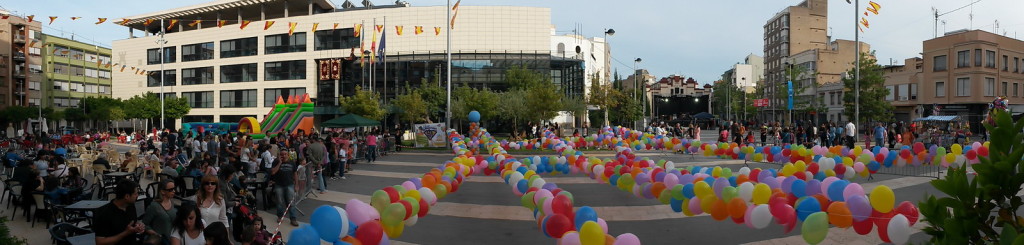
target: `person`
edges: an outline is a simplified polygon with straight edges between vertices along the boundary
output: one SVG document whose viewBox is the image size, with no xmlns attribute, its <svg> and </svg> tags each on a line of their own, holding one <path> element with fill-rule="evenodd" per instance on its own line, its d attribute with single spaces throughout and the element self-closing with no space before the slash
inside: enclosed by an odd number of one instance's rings
<svg viewBox="0 0 1024 245">
<path fill-rule="evenodd" d="M 746 141 L 747 145 L 749 146 L 753 146 L 755 142 L 755 139 L 753 135 L 753 131 L 752 130 L 747 132 Z"/>
<path fill-rule="evenodd" d="M 101 245 L 117 244 L 120 245 L 128 245 L 136 243 L 136 235 L 145 232 L 146 228 L 145 223 L 137 221 L 137 213 L 134 205 L 139 195 L 138 186 L 135 182 L 128 180 L 121 180 L 116 185 L 114 189 L 115 195 L 115 199 L 102 206 L 95 211 L 93 215 L 92 229 L 95 234 L 96 244 Z"/>
<path fill-rule="evenodd" d="M 133 171 L 136 165 L 136 161 L 135 157 L 130 153 L 132 152 L 125 152 L 124 157 L 123 163 L 120 166 L 119 171 L 124 172 L 126 172 Z"/>
<path fill-rule="evenodd" d="M 296 160 L 297 164 L 294 175 L 295 183 L 295 191 L 300 195 L 305 194 L 306 189 L 308 181 L 307 178 L 309 175 L 307 171 L 309 171 L 308 166 L 308 161 L 304 158 L 300 158 Z"/>
<path fill-rule="evenodd" d="M 178 170 L 179 164 L 177 160 L 173 159 L 166 162 L 168 163 L 164 165 L 161 171 L 162 174 L 166 174 L 170 176 L 172 178 L 178 178 L 179 174 Z"/>
<path fill-rule="evenodd" d="M 50 156 L 48 155 L 37 155 L 36 159 L 34 162 L 36 169 L 39 173 L 39 176 L 44 178 L 48 176 L 48 171 L 50 170 L 49 163 Z"/>
<path fill-rule="evenodd" d="M 47 201 L 54 205 L 64 205 L 69 204 L 69 200 L 67 199 L 68 189 L 60 187 L 59 181 L 56 176 L 51 175 L 43 179 L 42 183 L 44 183 L 43 190 L 42 190 L 45 196 Z"/>
<path fill-rule="evenodd" d="M 347 171 L 348 164 L 347 163 L 348 156 L 348 151 L 347 146 L 339 146 L 338 153 L 339 157 L 338 155 L 339 166 L 337 169 L 338 175 L 340 179 L 346 179 L 345 174 Z"/>
<path fill-rule="evenodd" d="M 728 141 L 729 137 L 729 130 L 727 129 L 721 129 L 720 131 L 720 135 L 718 139 L 719 144 L 720 143 L 724 143 Z"/>
<path fill-rule="evenodd" d="M 13 171 L 11 178 L 12 179 L 21 183 L 25 183 L 33 178 L 32 173 L 34 166 L 34 162 L 30 160 L 24 159 L 23 160 L 17 161 L 17 165 Z"/>
<path fill-rule="evenodd" d="M 27 178 L 27 181 L 23 182 L 20 182 L 22 187 L 21 192 L 22 198 L 21 203 L 22 207 L 26 210 L 34 204 L 36 204 L 32 196 L 33 192 L 43 191 L 46 184 L 45 182 L 45 178 L 41 176 L 39 171 L 35 169 L 32 169 Z M 41 202 L 37 205 L 43 205 Z"/>
<path fill-rule="evenodd" d="M 273 236 L 267 229 L 265 225 L 264 226 L 264 221 L 262 217 L 255 215 L 253 226 L 256 231 L 255 236 L 253 240 L 253 245 L 267 245 Z"/>
<path fill-rule="evenodd" d="M 173 228 L 170 234 L 170 245 L 206 245 L 205 237 L 203 234 L 204 226 L 200 219 L 201 216 L 198 208 L 194 202 L 183 202 L 181 206 L 178 209 L 173 224 Z"/>
<path fill-rule="evenodd" d="M 853 149 L 856 141 L 856 135 L 857 131 L 856 127 L 852 121 L 848 121 L 848 123 L 845 127 L 844 132 L 846 136 L 846 144 L 849 149 Z"/>
<path fill-rule="evenodd" d="M 886 138 L 887 131 L 886 130 L 882 123 L 877 123 L 877 124 L 873 131 L 874 131 L 874 135 L 875 141 L 877 146 L 883 147 L 884 145 L 884 141 Z M 892 148 L 892 145 L 890 145 L 890 148 Z"/>
<path fill-rule="evenodd" d="M 169 179 L 161 181 L 157 190 L 158 194 L 155 200 L 147 207 L 143 216 L 142 221 L 146 226 L 146 233 L 151 237 L 156 236 L 165 244 L 170 242 L 170 238 L 172 226 L 172 219 L 177 216 L 177 210 L 172 202 L 175 195 L 176 186 L 173 180 Z"/>
<path fill-rule="evenodd" d="M 200 216 L 205 225 L 215 222 L 222 222 L 226 224 L 228 221 L 226 213 L 228 207 L 225 202 L 223 195 L 220 190 L 220 184 L 216 175 L 205 175 L 202 179 L 201 184 L 201 188 L 194 196 L 187 198 L 190 200 L 195 201 L 198 206 L 201 216 Z"/>
<path fill-rule="evenodd" d="M 68 170 L 66 162 L 64 158 L 60 156 L 56 156 L 51 159 L 51 165 L 55 166 L 54 170 L 50 173 L 50 176 L 54 176 L 58 178 L 62 178 L 68 176 Z"/>
<path fill-rule="evenodd" d="M 228 236 L 228 231 L 225 223 L 221 222 L 213 222 L 213 223 L 205 227 L 203 231 L 203 235 L 206 241 L 205 244 L 207 245 L 211 245 L 232 244 Z"/>
<path fill-rule="evenodd" d="M 278 220 L 281 220 L 287 214 L 290 220 L 290 224 L 294 226 L 298 226 L 295 213 L 295 207 L 289 204 L 295 196 L 295 184 L 294 182 L 295 164 L 293 160 L 289 159 L 289 153 L 286 151 L 281 151 L 279 157 L 273 161 L 273 167 L 269 169 L 272 176 L 273 187 L 276 194 Z M 290 207 L 286 213 L 286 207 Z"/>
<path fill-rule="evenodd" d="M 219 184 L 218 188 L 226 206 L 226 212 L 229 218 L 234 218 L 234 207 L 239 206 L 237 190 L 244 190 L 236 175 L 237 169 L 230 165 L 224 165 L 219 172 L 218 180 Z"/>
<path fill-rule="evenodd" d="M 366 138 L 367 144 L 366 158 L 368 163 L 372 163 L 376 160 L 376 156 L 377 140 L 376 131 L 372 131 Z"/>
</svg>

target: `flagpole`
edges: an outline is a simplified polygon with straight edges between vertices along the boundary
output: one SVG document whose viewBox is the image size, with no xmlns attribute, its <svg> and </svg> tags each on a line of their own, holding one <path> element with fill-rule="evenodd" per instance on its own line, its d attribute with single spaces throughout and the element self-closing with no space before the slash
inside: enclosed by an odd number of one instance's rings
<svg viewBox="0 0 1024 245">
<path fill-rule="evenodd" d="M 860 108 L 860 80 L 859 82 L 860 74 L 860 55 L 859 31 L 858 15 L 859 11 L 859 0 L 855 0 L 855 16 L 854 20 L 855 28 L 855 70 L 854 80 L 855 84 L 855 113 L 854 124 L 859 126 Z M 853 131 L 854 135 L 857 134 Z"/>
<path fill-rule="evenodd" d="M 446 52 L 446 60 L 447 72 L 446 76 L 447 82 L 446 86 L 447 88 L 447 100 L 446 121 L 446 126 L 450 129 L 452 128 L 451 121 L 451 79 L 451 23 L 447 23 L 451 20 L 451 0 L 447 0 L 447 17 L 445 23 L 447 29 L 446 34 L 446 43 L 447 47 Z"/>
<path fill-rule="evenodd" d="M 162 18 L 161 21 L 160 37 L 157 42 L 160 44 L 159 50 L 160 58 L 160 98 L 161 110 L 160 108 L 161 115 L 161 119 L 160 124 L 161 128 L 165 128 L 165 109 L 164 86 L 164 81 L 165 77 L 164 72 L 165 54 L 164 45 L 166 42 L 164 38 L 165 29 L 164 28 L 164 21 Z"/>
<path fill-rule="evenodd" d="M 377 62 L 370 62 L 370 78 L 368 86 L 368 90 L 372 92 L 373 90 L 374 92 L 375 82 L 375 69 L 376 65 L 374 64 Z M 374 33 L 374 35 L 372 38 L 371 42 L 375 44 L 376 42 L 376 18 L 374 18 L 373 23 L 373 27 L 372 29 Z M 374 57 L 376 54 L 376 47 L 371 47 L 371 53 L 370 57 L 371 61 L 375 61 Z"/>
<path fill-rule="evenodd" d="M 384 27 L 382 33 L 382 39 L 381 46 L 380 50 L 382 59 L 380 60 L 383 64 L 383 90 L 381 94 L 381 98 L 382 102 L 386 101 L 387 77 L 387 70 L 386 55 L 385 50 L 384 35 L 386 35 L 387 26 L 386 21 L 386 15 L 383 18 Z M 384 120 L 382 127 L 386 128 L 387 122 L 387 118 L 385 115 Z"/>
</svg>

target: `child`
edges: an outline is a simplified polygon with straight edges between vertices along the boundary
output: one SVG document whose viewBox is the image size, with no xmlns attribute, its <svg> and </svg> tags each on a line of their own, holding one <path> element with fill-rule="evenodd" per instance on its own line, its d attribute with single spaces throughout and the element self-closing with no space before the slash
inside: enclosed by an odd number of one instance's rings
<svg viewBox="0 0 1024 245">
<path fill-rule="evenodd" d="M 257 245 L 267 245 L 272 237 L 272 235 L 266 228 L 263 224 L 263 220 L 259 215 L 255 216 L 253 225 L 256 230 L 255 237 L 252 244 Z"/>
<path fill-rule="evenodd" d="M 294 171 L 295 177 L 295 189 L 297 194 L 303 195 L 306 186 L 307 178 L 308 174 L 306 173 L 307 167 L 307 162 L 305 158 L 299 158 L 297 161 L 299 165 L 297 167 L 295 173 Z"/>
<path fill-rule="evenodd" d="M 346 171 L 352 171 L 351 165 L 355 163 L 354 154 L 356 150 L 355 145 L 354 143 L 348 145 L 347 154 L 347 159 L 345 163 L 345 167 Z"/>
<path fill-rule="evenodd" d="M 754 136 L 753 135 L 753 131 L 748 131 L 747 134 L 746 138 L 746 142 L 748 146 L 753 146 L 755 142 Z"/>
<path fill-rule="evenodd" d="M 342 179 L 347 179 L 344 175 L 348 168 L 347 167 L 347 162 L 349 154 L 348 153 L 349 149 L 347 149 L 343 147 L 343 148 L 339 149 L 338 155 L 339 154 L 338 160 L 340 161 L 340 162 L 338 170 L 338 176 Z"/>
</svg>

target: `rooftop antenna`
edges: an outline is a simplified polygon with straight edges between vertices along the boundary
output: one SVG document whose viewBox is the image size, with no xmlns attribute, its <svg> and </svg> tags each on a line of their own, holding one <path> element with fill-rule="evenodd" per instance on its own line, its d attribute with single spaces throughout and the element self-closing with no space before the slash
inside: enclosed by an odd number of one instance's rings
<svg viewBox="0 0 1024 245">
<path fill-rule="evenodd" d="M 934 30 L 934 37 L 938 38 L 937 37 L 937 28 L 939 16 L 940 17 L 950 13 L 960 10 L 967 7 L 971 7 L 972 11 L 970 18 L 973 19 L 973 5 L 976 3 L 980 2 L 982 0 L 977 0 L 967 5 L 965 5 L 951 11 L 943 13 L 940 14 L 938 9 L 934 7 L 932 7 L 934 18 L 933 26 Z"/>
</svg>

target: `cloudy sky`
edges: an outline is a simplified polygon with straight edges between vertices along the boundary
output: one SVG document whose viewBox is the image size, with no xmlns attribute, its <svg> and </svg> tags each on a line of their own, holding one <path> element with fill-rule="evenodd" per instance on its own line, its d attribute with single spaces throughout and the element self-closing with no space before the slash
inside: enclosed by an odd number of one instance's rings
<svg viewBox="0 0 1024 245">
<path fill-rule="evenodd" d="M 797 4 L 798 0 L 729 0 L 695 1 L 661 0 L 656 1 L 562 0 L 465 0 L 464 5 L 520 5 L 552 8 L 552 23 L 559 33 L 571 33 L 577 25 L 586 36 L 601 36 L 606 28 L 613 28 L 617 32 L 611 39 L 615 69 L 628 74 L 635 58 L 643 58 L 642 66 L 658 77 L 676 74 L 692 77 L 702 83 L 713 81 L 724 71 L 750 53 L 763 55 L 762 27 L 766 21 L 787 6 Z M 112 24 L 94 25 L 95 17 L 117 18 L 206 2 L 213 0 L 183 0 L 165 1 L 143 0 L 48 0 L 44 1 L 0 1 L 0 7 L 20 14 L 34 14 L 38 20 L 46 21 L 46 16 L 61 16 L 63 20 L 50 25 L 44 24 L 44 32 L 69 37 L 73 31 L 77 40 L 97 43 L 109 47 L 111 40 L 127 38 L 127 29 Z M 978 0 L 874 0 L 882 5 L 879 16 L 869 16 L 871 27 L 861 34 L 861 39 L 873 46 L 880 63 L 889 64 L 890 58 L 900 63 L 906 58 L 919 56 L 922 41 L 933 37 L 933 7 L 944 13 Z M 1019 0 L 981 0 L 972 7 L 967 7 L 940 17 L 939 32 L 963 29 L 979 29 L 1024 39 L 1024 16 L 1012 11 L 1024 9 L 1024 3 Z M 834 39 L 854 39 L 854 7 L 843 0 L 829 0 L 829 27 Z M 444 5 L 446 0 L 406 0 L 414 6 Z M 87 21 L 65 21 L 70 16 L 88 17 Z M 391 1 L 375 0 L 376 5 L 391 5 Z M 861 13 L 868 0 L 862 0 Z M 333 0 L 338 5 L 344 1 Z"/>
</svg>

